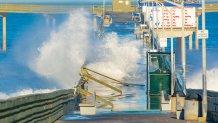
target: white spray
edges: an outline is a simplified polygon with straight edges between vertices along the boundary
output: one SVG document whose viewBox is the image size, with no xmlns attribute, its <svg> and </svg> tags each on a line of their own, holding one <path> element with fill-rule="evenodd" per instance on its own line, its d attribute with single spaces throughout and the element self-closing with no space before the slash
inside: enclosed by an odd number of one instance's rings
<svg viewBox="0 0 218 123">
<path fill-rule="evenodd" d="M 78 10 L 73 12 L 69 15 L 69 17 L 60 27 L 57 31 L 53 31 L 50 35 L 50 39 L 44 42 L 42 46 L 42 47 L 39 48 L 39 53 L 37 57 L 30 62 L 34 63 L 30 65 L 32 69 L 33 70 L 39 74 L 59 84 L 61 88 L 70 88 L 77 83 L 74 83 L 79 80 L 80 76 L 79 75 L 81 66 L 83 65 L 86 59 L 86 57 L 88 49 L 88 42 L 90 38 L 91 34 L 90 21 L 87 16 L 89 15 L 89 14 L 82 10 Z"/>
<path fill-rule="evenodd" d="M 88 68 L 94 69 L 95 70 L 99 72 L 120 80 L 124 78 L 130 76 L 128 75 L 137 71 L 138 66 L 137 64 L 140 59 L 139 48 L 139 43 L 141 42 L 131 41 L 128 37 L 124 39 L 119 39 L 116 33 L 110 33 L 112 34 L 107 34 L 101 45 L 98 46 L 99 50 L 98 54 L 102 54 L 101 55 L 96 61 L 96 62 L 88 64 Z"/>
<path fill-rule="evenodd" d="M 94 32 L 92 19 L 85 11 L 81 10 L 77 10 L 70 14 L 69 18 L 63 23 L 57 31 L 52 32 L 49 40 L 45 41 L 39 49 L 39 54 L 32 62 L 35 63 L 30 65 L 32 69 L 39 74 L 59 84 L 61 88 L 70 88 L 77 84 L 77 83 L 80 78 L 80 71 L 81 67 L 85 64 L 89 67 L 99 72 L 113 77 L 117 79 L 122 79 L 137 70 L 137 63 L 140 59 L 139 46 L 139 42 L 134 41 L 130 41 L 128 38 L 124 39 L 119 39 L 116 33 L 109 34 L 105 36 L 105 40 L 101 41 L 93 40 L 93 36 Z M 94 57 L 98 55 L 100 57 Z"/>
<path fill-rule="evenodd" d="M 197 51 L 188 51 L 187 55 L 187 59 L 190 65 L 189 68 L 191 70 L 187 77 L 187 88 L 200 89 L 202 89 L 202 64 L 201 62 L 202 58 L 202 54 L 201 50 Z M 207 84 L 207 89 L 209 90 L 218 91 L 218 81 L 217 83 L 218 77 L 218 65 L 217 67 L 218 61 L 216 57 L 215 58 L 217 51 L 217 49 L 209 49 L 208 47 L 207 52 L 207 62 L 208 60 L 207 69 L 207 74 L 206 78 Z M 196 57 L 193 57 L 194 56 Z"/>
<path fill-rule="evenodd" d="M 33 94 L 46 93 L 50 93 L 56 91 L 56 89 L 41 89 L 37 90 L 29 89 L 24 89 L 22 90 L 14 93 L 8 94 L 0 92 L 0 100 L 8 99 L 8 98 L 21 96 Z"/>
<path fill-rule="evenodd" d="M 218 89 L 218 81 L 217 83 L 218 77 L 218 68 L 214 67 L 216 68 L 213 68 L 207 71 L 207 89 L 210 90 L 217 91 Z M 187 84 L 187 88 L 198 89 L 202 89 L 202 73 L 203 72 L 199 71 L 197 72 L 193 75 L 188 78 L 187 81 L 188 79 Z"/>
</svg>

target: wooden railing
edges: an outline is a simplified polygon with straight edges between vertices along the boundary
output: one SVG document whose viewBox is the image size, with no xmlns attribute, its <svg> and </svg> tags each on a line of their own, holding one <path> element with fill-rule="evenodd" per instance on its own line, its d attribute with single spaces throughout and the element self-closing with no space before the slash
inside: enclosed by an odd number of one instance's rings
<svg viewBox="0 0 218 123">
<path fill-rule="evenodd" d="M 35 94 L 24 96 L 9 99 L 0 101 L 0 123 L 21 123 L 26 122 L 24 123 L 35 122 L 52 123 L 58 119 L 63 115 L 71 111 L 75 110 L 78 104 L 78 96 L 73 96 L 73 89 L 69 89 L 71 90 L 62 90 L 44 94 Z"/>
</svg>

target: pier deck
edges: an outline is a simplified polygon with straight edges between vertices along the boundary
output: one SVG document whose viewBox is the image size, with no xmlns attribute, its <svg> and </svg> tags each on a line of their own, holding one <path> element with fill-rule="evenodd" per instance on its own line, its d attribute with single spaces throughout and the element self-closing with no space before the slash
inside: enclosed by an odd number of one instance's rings
<svg viewBox="0 0 218 123">
<path fill-rule="evenodd" d="M 72 115 L 63 116 L 62 119 L 59 120 L 54 123 L 58 123 L 94 123 L 185 123 L 188 121 L 181 120 L 177 120 L 175 115 L 173 114 L 136 114 L 132 113 L 134 114 L 104 114 L 93 116 L 80 116 L 78 115 L 76 116 L 72 114 Z M 191 122 L 194 123 L 199 123 L 197 122 Z"/>
</svg>

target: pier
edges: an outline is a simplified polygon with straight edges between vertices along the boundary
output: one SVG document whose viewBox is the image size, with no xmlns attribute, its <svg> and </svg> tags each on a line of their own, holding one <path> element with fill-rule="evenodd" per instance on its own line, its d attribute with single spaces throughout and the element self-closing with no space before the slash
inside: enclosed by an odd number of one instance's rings
<svg viewBox="0 0 218 123">
<path fill-rule="evenodd" d="M 73 10 L 80 8 L 82 8 L 90 12 L 99 16 L 102 15 L 103 9 L 103 7 L 98 5 L 90 5 L 92 6 L 86 5 L 88 6 L 70 5 L 66 6 L 60 5 L 56 5 L 32 4 L 0 4 L 0 11 L 2 19 L 2 28 L 3 32 L 2 37 L 2 51 L 5 52 L 6 52 L 7 47 L 6 34 L 7 36 L 6 31 L 7 33 L 6 24 L 7 24 L 6 19 L 8 13 L 26 13 L 43 14 L 47 15 L 58 14 L 65 14 L 70 12 Z M 217 12 L 218 10 L 218 4 L 207 4 L 205 5 L 206 9 L 205 12 Z M 107 5 L 106 7 L 105 5 L 106 11 L 111 12 L 122 12 L 122 10 L 118 11 L 117 10 L 113 10 L 113 6 L 109 5 Z M 138 6 L 132 5 L 129 9 L 128 11 L 125 10 L 124 12 L 134 12 L 138 10 L 137 7 Z M 196 10 L 196 12 L 200 14 L 201 12 L 201 8 L 198 6 Z M 196 38 L 196 47 L 198 50 L 198 42 Z"/>
<path fill-rule="evenodd" d="M 143 47 L 143 57 L 144 63 L 140 65 L 146 67 L 145 81 L 136 79 L 130 80 L 118 80 L 112 76 L 106 75 L 86 66 L 81 66 L 81 78 L 76 86 L 66 90 L 58 90 L 50 93 L 42 94 L 35 94 L 13 98 L 5 100 L 0 100 L 0 122 L 7 123 L 15 122 L 64 123 L 82 123 L 86 122 L 91 123 L 110 123 L 114 122 L 121 123 L 131 123 L 136 122 L 151 123 L 162 122 L 177 123 L 196 122 L 218 122 L 218 92 L 208 91 L 206 85 L 207 81 L 206 76 L 206 40 L 208 37 L 208 29 L 206 31 L 205 12 L 218 12 L 218 4 L 204 4 L 204 0 L 200 3 L 193 3 L 181 1 L 155 0 L 141 0 L 137 1 L 137 5 L 131 5 L 129 0 L 113 1 L 112 5 L 85 6 L 84 8 L 92 14 L 94 19 L 99 18 L 102 25 L 98 26 L 99 33 L 99 38 L 104 38 L 104 34 L 110 26 L 114 26 L 112 23 L 119 25 L 123 25 L 126 23 L 130 23 L 135 26 L 131 27 L 133 34 Z M 81 6 L 36 5 L 28 4 L 0 4 L 0 11 L 2 18 L 2 28 L 3 32 L 2 49 L 5 53 L 7 48 L 6 37 L 6 18 L 8 13 L 22 13 L 45 14 L 51 15 L 54 14 L 66 14 L 75 9 L 81 8 Z M 199 90 L 189 89 L 186 88 L 186 75 L 189 70 L 187 70 L 186 55 L 186 43 L 188 40 L 188 50 L 194 50 L 193 43 L 195 43 L 195 49 L 199 50 L 199 39 L 202 39 L 202 69 L 202 82 L 203 88 Z M 111 22 L 104 26 L 105 15 L 110 15 Z M 199 30 L 199 26 L 200 15 L 202 15 L 202 30 Z M 170 50 L 167 51 L 167 45 L 170 45 Z M 121 3 L 122 7 L 117 7 Z M 195 41 L 192 40 L 195 36 Z M 176 43 L 176 49 L 174 46 Z"/>
<path fill-rule="evenodd" d="M 43 14 L 47 15 L 58 14 L 65 14 L 70 12 L 73 10 L 80 8 L 82 8 L 90 12 L 99 16 L 101 16 L 103 11 L 103 7 L 98 5 L 94 5 L 90 6 L 89 5 L 85 6 L 67 5 L 69 6 L 58 5 L 54 5 L 34 4 L 0 4 L 0 11 L 2 19 L 2 31 L 3 29 L 2 38 L 2 51 L 5 52 L 6 52 L 7 46 L 6 35 L 7 37 L 6 31 L 7 33 L 6 24 L 7 24 L 6 19 L 8 13 L 26 13 Z M 206 7 L 205 11 L 208 12 L 217 12 L 218 10 L 218 4 L 206 4 L 205 7 Z M 113 6 L 109 5 L 107 5 L 106 7 L 105 5 L 105 10 L 109 12 L 122 12 L 122 10 L 119 11 L 115 10 L 117 9 L 113 10 Z M 133 5 L 131 6 L 130 7 L 128 11 L 127 11 L 124 8 L 124 12 L 129 12 L 134 12 L 138 10 L 137 8 L 139 7 Z M 197 15 L 200 15 L 201 11 L 201 9 L 199 5 L 196 9 Z M 196 38 L 196 49 L 198 49 L 198 41 Z M 190 44 L 191 46 L 191 41 Z"/>
</svg>

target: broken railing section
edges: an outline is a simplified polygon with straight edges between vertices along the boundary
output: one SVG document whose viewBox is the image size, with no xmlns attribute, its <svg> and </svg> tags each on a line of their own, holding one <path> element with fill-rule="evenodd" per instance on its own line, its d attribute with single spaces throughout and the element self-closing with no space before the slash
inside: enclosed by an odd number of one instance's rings
<svg viewBox="0 0 218 123">
<path fill-rule="evenodd" d="M 96 78 L 92 75 L 90 74 L 92 73 L 96 74 L 102 77 L 109 79 L 118 84 L 122 84 L 122 82 L 113 78 L 100 73 L 85 67 L 82 67 L 81 70 L 81 76 L 82 76 L 79 83 L 76 87 L 78 93 L 79 93 L 83 96 L 85 96 L 85 98 L 92 96 L 94 99 L 95 102 L 95 99 L 103 103 L 104 104 L 98 107 L 97 108 L 101 108 L 108 105 L 111 106 L 111 110 L 113 110 L 114 105 L 113 104 L 111 101 L 105 99 L 100 96 L 93 93 L 94 92 L 89 92 L 87 88 L 86 87 L 88 82 L 90 82 L 89 80 L 93 80 L 91 82 L 95 82 L 109 88 L 114 91 L 118 93 L 120 94 L 118 95 L 122 95 L 122 90 L 121 90 L 118 88 L 111 85 L 113 83 L 105 82 Z M 88 108 L 92 108 L 94 107 L 96 108 L 96 106 L 92 104 L 92 105 L 90 104 L 89 106 L 86 104 L 87 105 L 81 104 L 81 106 L 84 106 Z"/>
<path fill-rule="evenodd" d="M 93 72 L 99 75 L 112 80 L 117 82 L 121 83 L 121 82 L 117 80 L 107 76 L 99 73 L 87 68 L 83 67 L 82 66 L 81 73 L 82 75 L 85 80 L 88 81 L 89 79 L 94 81 L 95 82 L 96 82 L 109 88 L 121 94 L 122 94 L 122 90 L 119 89 L 109 84 L 108 83 L 93 77 L 92 75 L 87 72 L 89 71 Z"/>
<path fill-rule="evenodd" d="M 107 105 L 110 105 L 112 108 L 113 110 L 113 104 L 109 101 L 108 101 L 105 99 L 97 95 L 95 95 L 96 100 L 100 101 Z M 79 91 L 80 89 L 80 94 L 87 96 L 93 96 L 94 94 L 89 92 L 85 90 L 80 88 Z"/>
</svg>

